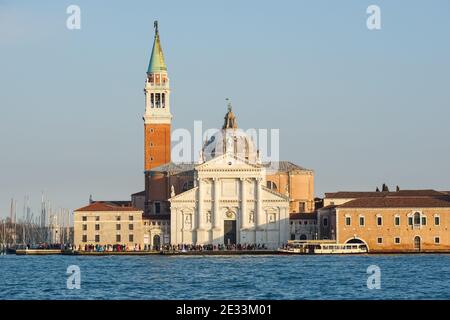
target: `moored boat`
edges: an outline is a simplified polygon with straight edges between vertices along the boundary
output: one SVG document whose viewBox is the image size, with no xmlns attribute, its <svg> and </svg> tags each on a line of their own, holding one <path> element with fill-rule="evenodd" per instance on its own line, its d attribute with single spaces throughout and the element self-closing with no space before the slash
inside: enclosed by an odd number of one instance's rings
<svg viewBox="0 0 450 320">
<path fill-rule="evenodd" d="M 366 245 L 357 243 L 345 244 L 339 244 L 334 241 L 326 240 L 319 241 L 315 240 L 290 240 L 287 245 L 277 250 L 281 253 L 292 254 L 363 254 L 368 253 L 368 249 Z"/>
</svg>

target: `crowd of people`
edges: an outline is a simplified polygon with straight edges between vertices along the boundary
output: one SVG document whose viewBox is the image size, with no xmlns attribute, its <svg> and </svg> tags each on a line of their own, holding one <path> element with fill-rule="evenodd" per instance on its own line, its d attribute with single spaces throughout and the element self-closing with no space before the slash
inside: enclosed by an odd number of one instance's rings
<svg viewBox="0 0 450 320">
<path fill-rule="evenodd" d="M 203 245 L 181 244 L 176 245 L 167 245 L 163 246 L 163 251 L 176 252 L 199 251 L 241 251 L 264 250 L 269 249 L 263 244 L 231 244 L 227 245 L 223 244 L 209 244 Z"/>
<path fill-rule="evenodd" d="M 211 244 L 201 245 L 185 244 L 171 245 L 169 244 L 161 246 L 156 246 L 144 245 L 143 248 L 140 244 L 136 244 L 133 246 L 129 246 L 124 244 L 102 245 L 85 244 L 84 246 L 79 246 L 78 248 L 72 247 L 66 249 L 69 250 L 91 252 L 118 252 L 141 251 L 157 251 L 176 252 L 199 251 L 240 251 L 263 250 L 269 249 L 263 244 L 232 244 L 228 245 L 222 244 Z"/>
</svg>

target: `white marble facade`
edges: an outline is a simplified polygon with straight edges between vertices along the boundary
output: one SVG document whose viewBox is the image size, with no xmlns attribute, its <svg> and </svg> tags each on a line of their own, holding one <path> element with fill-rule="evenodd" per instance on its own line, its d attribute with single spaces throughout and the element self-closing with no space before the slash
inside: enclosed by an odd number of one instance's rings
<svg viewBox="0 0 450 320">
<path fill-rule="evenodd" d="M 169 200 L 171 204 L 171 244 L 265 244 L 267 248 L 276 249 L 289 239 L 289 198 L 266 187 L 265 168 L 257 162 L 246 160 L 231 152 L 227 152 L 203 163 L 198 164 L 195 168 L 196 185 L 191 189 L 177 195 L 173 195 Z"/>
</svg>

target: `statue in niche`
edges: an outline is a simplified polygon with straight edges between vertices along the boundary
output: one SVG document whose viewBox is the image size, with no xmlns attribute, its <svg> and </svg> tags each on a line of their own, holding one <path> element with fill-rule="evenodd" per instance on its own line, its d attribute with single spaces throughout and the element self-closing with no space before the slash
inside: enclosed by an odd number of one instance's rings
<svg viewBox="0 0 450 320">
<path fill-rule="evenodd" d="M 254 222 L 254 213 L 252 210 L 249 214 L 249 222 L 252 223 Z"/>
<path fill-rule="evenodd" d="M 207 223 L 211 223 L 211 211 L 207 211 L 206 216 L 206 221 Z"/>
<path fill-rule="evenodd" d="M 184 224 L 186 229 L 190 229 L 192 224 L 191 217 L 190 213 L 189 215 L 188 213 L 186 216 L 185 214 L 185 219 Z"/>
</svg>

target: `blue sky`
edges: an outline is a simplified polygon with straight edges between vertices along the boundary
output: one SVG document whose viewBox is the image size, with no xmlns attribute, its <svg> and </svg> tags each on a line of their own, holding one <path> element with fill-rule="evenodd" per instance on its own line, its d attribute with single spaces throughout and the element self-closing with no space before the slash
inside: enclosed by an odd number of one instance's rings
<svg viewBox="0 0 450 320">
<path fill-rule="evenodd" d="M 153 20 L 159 19 L 161 38 L 172 86 L 171 107 L 174 115 L 173 128 L 193 129 L 193 120 L 203 120 L 205 127 L 219 127 L 226 109 L 224 97 L 231 97 L 240 128 L 280 128 L 281 158 L 315 170 L 316 195 L 335 190 L 371 190 L 385 182 L 392 187 L 450 189 L 450 125 L 450 1 L 245 1 L 229 0 L 224 1 L 0 1 L 0 215 L 7 215 L 11 196 L 21 201 L 25 194 L 30 195 L 34 212 L 38 210 L 41 191 L 45 190 L 54 205 L 73 209 L 84 205 L 91 193 L 95 199 L 127 199 L 131 193 L 143 190 L 143 142 L 144 80 L 153 38 Z M 382 30 L 370 32 L 366 27 L 366 9 L 371 3 L 381 7 Z M 72 3 L 81 7 L 81 30 L 68 30 L 66 9 Z"/>
</svg>

